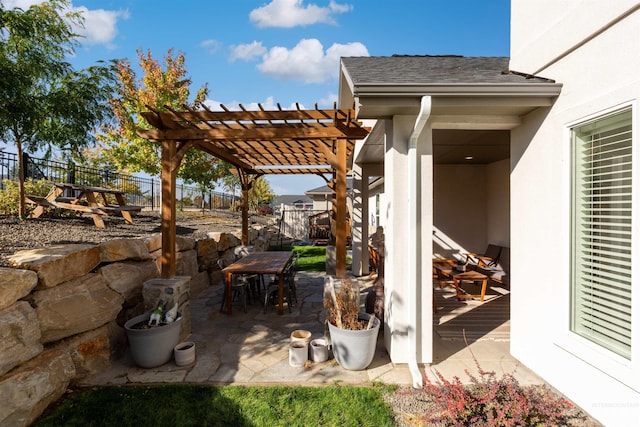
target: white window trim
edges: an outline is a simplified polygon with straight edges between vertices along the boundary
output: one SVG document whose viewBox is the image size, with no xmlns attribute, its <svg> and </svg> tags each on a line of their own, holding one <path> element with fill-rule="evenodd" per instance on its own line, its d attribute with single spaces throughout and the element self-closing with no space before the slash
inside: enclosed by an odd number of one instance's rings
<svg viewBox="0 0 640 427">
<path fill-rule="evenodd" d="M 565 307 L 565 323 L 555 339 L 555 345 L 579 359 L 640 393 L 640 292 L 632 292 L 632 347 L 630 360 L 623 357 L 571 331 L 570 327 L 571 309 L 571 284 L 570 271 L 572 238 L 571 233 L 571 167 L 572 163 L 571 148 L 571 129 L 587 122 L 630 108 L 632 119 L 633 159 L 632 184 L 634 189 L 632 197 L 633 250 L 632 268 L 633 290 L 640 290 L 640 150 L 638 126 L 640 123 L 636 101 L 629 101 L 565 124 L 562 141 L 563 145 L 562 153 L 565 167 L 563 173 L 563 201 L 565 199 L 563 229 L 565 233 L 564 267 L 565 275 L 561 283 L 565 283 L 563 297 L 563 307 Z"/>
</svg>

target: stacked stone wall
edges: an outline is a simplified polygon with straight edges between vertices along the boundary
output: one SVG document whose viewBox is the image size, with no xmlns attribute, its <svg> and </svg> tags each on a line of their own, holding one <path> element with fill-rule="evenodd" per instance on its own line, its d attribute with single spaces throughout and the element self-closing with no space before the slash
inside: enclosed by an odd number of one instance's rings
<svg viewBox="0 0 640 427">
<path fill-rule="evenodd" d="M 107 368 L 113 358 L 120 357 L 127 345 L 124 323 L 129 319 L 152 309 L 162 295 L 154 286 L 160 274 L 161 234 L 155 234 L 145 238 L 119 239 L 95 245 L 87 244 L 59 245 L 17 252 L 9 259 L 14 268 L 0 267 L 0 397 L 0 425 L 28 426 L 51 404 L 58 400 L 70 385 Z M 187 284 L 174 287 L 174 300 L 185 320 L 182 325 L 181 339 L 186 339 L 190 333 L 190 299 L 209 286 L 222 285 L 223 279 L 217 263 L 219 258 L 234 259 L 243 248 L 238 233 L 213 232 L 201 240 L 176 236 L 176 275 L 189 277 Z M 252 250 L 266 250 L 277 231 L 265 226 L 251 226 L 249 236 Z"/>
</svg>

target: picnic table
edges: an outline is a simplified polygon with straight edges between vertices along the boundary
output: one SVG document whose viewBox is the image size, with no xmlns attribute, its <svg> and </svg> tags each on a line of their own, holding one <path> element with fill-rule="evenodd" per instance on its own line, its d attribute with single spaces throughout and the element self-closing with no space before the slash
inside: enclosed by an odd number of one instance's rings
<svg viewBox="0 0 640 427">
<path fill-rule="evenodd" d="M 47 208 L 58 208 L 70 210 L 78 212 L 91 214 L 94 224 L 99 228 L 106 228 L 102 216 L 115 213 L 120 213 L 127 223 L 133 224 L 131 212 L 141 212 L 142 206 L 126 205 L 125 192 L 118 190 L 99 187 L 87 186 L 64 183 L 55 183 L 48 195 L 44 196 L 25 195 L 25 200 L 30 203 L 37 205 L 33 212 L 30 214 L 29 218 L 37 218 L 41 216 Z M 114 196 L 116 204 L 111 203 L 108 196 Z"/>
</svg>

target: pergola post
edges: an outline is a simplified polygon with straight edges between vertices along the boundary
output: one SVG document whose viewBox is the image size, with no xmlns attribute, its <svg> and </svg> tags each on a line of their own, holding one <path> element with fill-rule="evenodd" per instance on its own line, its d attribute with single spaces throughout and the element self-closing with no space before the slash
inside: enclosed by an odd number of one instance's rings
<svg viewBox="0 0 640 427">
<path fill-rule="evenodd" d="M 175 277 L 176 272 L 176 254 L 175 250 L 176 240 L 176 201 L 175 197 L 176 189 L 176 181 L 177 167 L 173 167 L 176 159 L 176 141 L 164 140 L 162 142 L 161 164 L 162 168 L 161 175 L 161 215 L 162 219 L 161 223 L 162 239 L 161 277 L 166 279 Z"/>
<path fill-rule="evenodd" d="M 242 198 L 242 232 L 241 239 L 242 245 L 247 246 L 249 245 L 248 222 L 249 193 L 253 185 L 253 179 L 243 170 L 239 168 L 238 173 L 241 186 Z"/>
</svg>

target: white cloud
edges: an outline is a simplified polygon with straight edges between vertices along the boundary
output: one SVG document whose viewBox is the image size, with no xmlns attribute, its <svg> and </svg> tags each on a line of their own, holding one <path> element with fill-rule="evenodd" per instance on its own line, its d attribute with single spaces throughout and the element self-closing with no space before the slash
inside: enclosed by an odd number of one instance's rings
<svg viewBox="0 0 640 427">
<path fill-rule="evenodd" d="M 220 49 L 222 45 L 219 41 L 212 39 L 201 41 L 200 46 L 203 47 L 208 53 L 212 54 L 217 53 Z"/>
<path fill-rule="evenodd" d="M 323 23 L 334 24 L 335 22 L 333 15 L 340 13 L 344 13 L 352 10 L 352 6 L 345 4 L 339 4 L 334 1 L 330 1 L 329 7 L 321 7 L 314 4 L 304 5 L 302 0 L 272 0 L 269 4 L 251 11 L 249 17 L 259 28 L 270 27 L 280 27 L 287 28 Z"/>
<path fill-rule="evenodd" d="M 239 45 L 231 46 L 231 54 L 229 60 L 231 62 L 238 60 L 243 60 L 248 61 L 258 57 L 265 54 L 267 50 L 262 44 L 261 42 L 253 41 L 252 43 Z"/>
<path fill-rule="evenodd" d="M 239 101 L 235 100 L 228 102 L 222 102 L 208 99 L 204 101 L 205 106 L 213 111 L 223 111 L 221 105 L 223 104 L 228 109 L 232 111 L 241 111 L 240 105 L 241 103 L 246 110 L 259 110 L 259 103 L 266 110 L 273 110 L 277 109 L 277 105 L 274 101 L 274 96 L 269 96 L 262 102 L 255 102 L 243 103 Z M 295 108 L 295 104 L 293 106 L 288 108 Z M 285 106 L 283 109 L 287 109 Z"/>
<path fill-rule="evenodd" d="M 302 39 L 295 47 L 290 50 L 284 47 L 273 47 L 268 53 L 263 56 L 263 62 L 258 65 L 258 70 L 262 73 L 269 76 L 284 80 L 294 79 L 301 80 L 306 83 L 321 83 L 336 78 L 339 73 L 339 64 L 341 56 L 369 56 L 367 48 L 362 44 L 357 42 L 345 44 L 334 44 L 324 53 L 322 44 L 316 39 Z"/>
<path fill-rule="evenodd" d="M 318 102 L 318 106 L 321 107 L 328 108 L 332 108 L 334 107 L 334 103 L 337 103 L 338 99 L 338 95 L 334 93 L 330 93 L 325 97 L 319 100 Z"/>
<path fill-rule="evenodd" d="M 93 45 L 94 44 L 103 44 L 110 47 L 117 34 L 117 24 L 119 19 L 128 19 L 129 15 L 128 11 L 110 11 L 102 9 L 96 9 L 90 10 L 84 6 L 74 7 L 70 1 L 69 6 L 69 10 L 73 12 L 80 12 L 84 20 L 84 28 L 76 26 L 72 28 L 74 32 L 82 36 L 78 41 L 83 44 Z M 31 5 L 43 3 L 45 0 L 3 0 L 4 7 L 8 9 L 18 7 L 24 10 L 28 9 Z"/>
<path fill-rule="evenodd" d="M 128 19 L 129 15 L 128 11 L 110 11 L 102 9 L 96 9 L 90 10 L 83 6 L 73 8 L 73 10 L 81 12 L 84 19 L 84 28 L 80 27 L 73 29 L 79 34 L 84 37 L 80 43 L 92 45 L 95 44 L 103 44 L 111 48 L 111 43 L 115 38 L 117 34 L 117 24 L 119 19 Z"/>
</svg>

